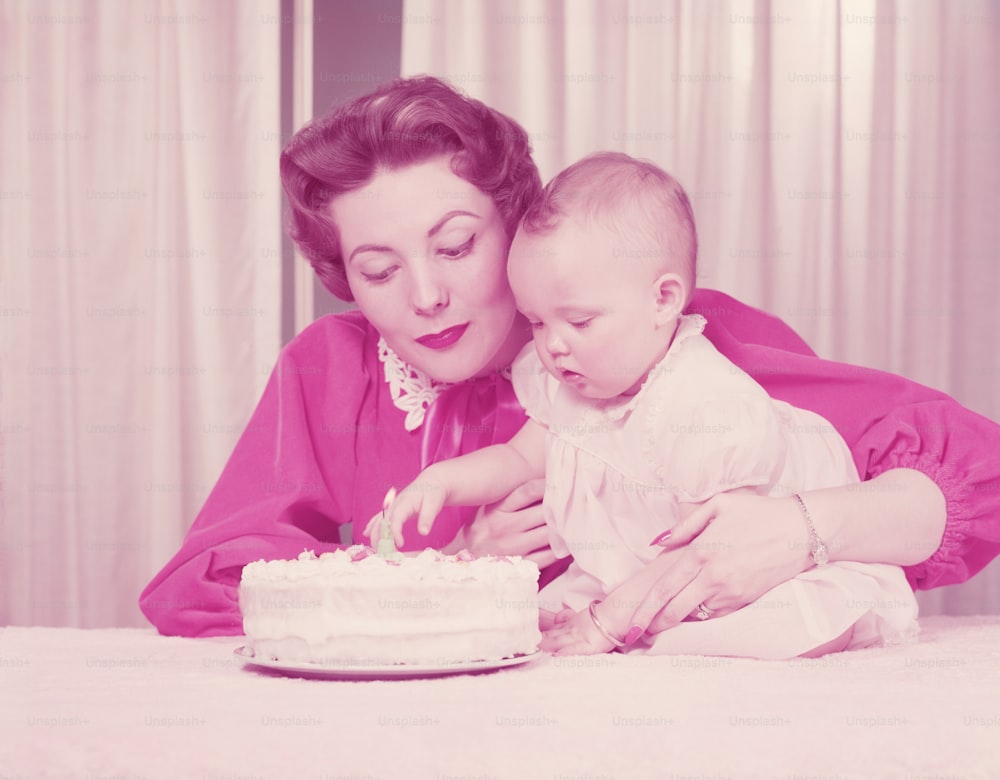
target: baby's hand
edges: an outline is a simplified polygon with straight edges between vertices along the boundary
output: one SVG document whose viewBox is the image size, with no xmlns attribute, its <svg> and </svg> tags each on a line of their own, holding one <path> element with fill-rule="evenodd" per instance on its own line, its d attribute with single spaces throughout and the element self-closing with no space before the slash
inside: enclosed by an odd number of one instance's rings
<svg viewBox="0 0 1000 780">
<path fill-rule="evenodd" d="M 539 649 L 557 655 L 585 655 L 607 653 L 615 647 L 596 627 L 586 609 L 576 612 L 567 608 L 556 614 L 552 626 L 545 632 Z"/>
<path fill-rule="evenodd" d="M 398 549 L 403 546 L 402 527 L 407 520 L 416 515 L 418 519 L 418 530 L 423 536 L 428 534 L 438 514 L 443 507 L 447 496 L 444 486 L 421 476 L 401 491 L 397 495 L 385 513 L 385 521 L 390 524 L 394 541 Z M 370 538 L 372 547 L 376 547 L 381 531 L 382 513 L 378 513 L 369 523 L 364 532 Z"/>
</svg>

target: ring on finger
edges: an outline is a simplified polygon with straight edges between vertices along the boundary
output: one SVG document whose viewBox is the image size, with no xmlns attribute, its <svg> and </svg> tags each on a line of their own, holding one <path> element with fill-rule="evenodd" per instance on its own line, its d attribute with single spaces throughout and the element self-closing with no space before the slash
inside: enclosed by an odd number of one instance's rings
<svg viewBox="0 0 1000 780">
<path fill-rule="evenodd" d="M 704 602 L 700 602 L 694 615 L 697 620 L 703 621 L 709 619 L 715 611 L 706 606 Z"/>
</svg>

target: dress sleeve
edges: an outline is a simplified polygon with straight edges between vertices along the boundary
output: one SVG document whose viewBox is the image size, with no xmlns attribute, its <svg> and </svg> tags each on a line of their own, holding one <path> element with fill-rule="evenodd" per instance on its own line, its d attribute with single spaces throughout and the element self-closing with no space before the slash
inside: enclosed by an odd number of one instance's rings
<svg viewBox="0 0 1000 780">
<path fill-rule="evenodd" d="M 656 422 L 657 433 L 652 439 L 656 451 L 650 454 L 658 461 L 658 475 L 681 502 L 701 503 L 716 494 L 740 488 L 769 487 L 781 472 L 785 457 L 785 446 L 778 419 L 769 400 L 763 392 L 758 395 L 748 393 L 700 400 L 682 410 L 670 410 Z"/>
<path fill-rule="evenodd" d="M 345 403 L 345 395 L 362 396 L 344 385 L 340 374 L 349 374 L 355 382 L 366 382 L 359 372 L 361 336 L 349 319 L 324 318 L 327 322 L 314 324 L 284 349 L 253 414 L 222 473 L 178 551 L 142 592 L 138 604 L 148 619 L 164 635 L 200 636 L 243 633 L 237 590 L 244 564 L 258 559 L 293 558 L 307 548 L 319 553 L 338 547 L 339 525 L 348 515 L 350 500 L 342 486 L 350 485 L 353 453 L 322 452 L 318 409 L 337 408 L 342 424 L 356 421 L 358 404 Z M 329 474 L 336 474 L 337 492 L 332 487 Z M 337 371 L 336 365 L 352 367 L 352 371 Z M 335 345 L 336 362 L 330 346 Z"/>
<path fill-rule="evenodd" d="M 975 574 L 1000 553 L 1000 434 L 999 424 L 968 410 L 951 397 L 891 373 L 816 358 L 808 349 L 797 349 L 786 324 L 722 294 L 708 291 L 699 304 L 710 312 L 705 335 L 728 358 L 760 383 L 771 396 L 820 414 L 835 426 L 850 448 L 862 481 L 897 467 L 919 470 L 935 482 L 944 495 L 947 509 L 946 527 L 940 547 L 927 561 L 904 568 L 911 585 L 923 589 L 962 582 Z"/>
<path fill-rule="evenodd" d="M 852 445 L 856 460 L 864 462 L 868 479 L 898 466 L 922 472 L 938 485 L 946 500 L 947 523 L 940 546 L 930 559 L 904 569 L 913 588 L 927 589 L 966 581 L 993 560 L 1000 551 L 1000 456 L 1000 425 L 965 408 L 949 397 L 921 401 L 916 399 L 889 410 L 869 426 Z"/>
</svg>

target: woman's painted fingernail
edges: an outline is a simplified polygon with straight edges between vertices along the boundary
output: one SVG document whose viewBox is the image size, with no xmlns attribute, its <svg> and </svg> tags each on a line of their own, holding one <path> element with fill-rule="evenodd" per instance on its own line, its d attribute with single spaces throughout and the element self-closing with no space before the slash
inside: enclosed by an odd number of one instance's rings
<svg viewBox="0 0 1000 780">
<path fill-rule="evenodd" d="M 641 637 L 645 630 L 641 626 L 635 625 L 630 628 L 623 640 L 625 645 L 630 645 L 637 641 Z"/>
<path fill-rule="evenodd" d="M 670 538 L 672 534 L 672 529 L 668 529 L 662 533 L 652 540 L 649 546 L 655 546 L 666 540 Z"/>
</svg>

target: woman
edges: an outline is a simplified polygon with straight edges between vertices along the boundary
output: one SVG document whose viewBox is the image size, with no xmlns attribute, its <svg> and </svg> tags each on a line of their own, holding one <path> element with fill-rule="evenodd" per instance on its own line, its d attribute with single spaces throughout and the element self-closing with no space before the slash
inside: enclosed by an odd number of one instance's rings
<svg viewBox="0 0 1000 780">
<path fill-rule="evenodd" d="M 531 334 L 515 310 L 505 273 L 506 252 L 518 220 L 541 187 L 525 132 L 514 122 L 432 78 L 396 81 L 301 129 L 282 153 L 281 175 L 292 213 L 290 232 L 332 294 L 357 303 L 360 311 L 318 319 L 284 349 L 253 417 L 178 553 L 143 591 L 139 606 L 162 633 L 194 636 L 241 633 L 237 588 L 243 564 L 261 558 L 293 558 L 305 548 L 323 552 L 338 545 L 340 525 L 351 522 L 356 542 L 391 485 L 407 484 L 429 463 L 507 439 L 525 421 L 504 371 Z M 964 581 L 992 559 L 1000 547 L 1000 490 L 1000 465 L 990 455 L 1000 444 L 1000 427 L 936 392 L 895 376 L 818 359 L 785 324 L 718 292 L 700 290 L 687 310 L 708 318 L 705 334 L 727 357 L 754 377 L 772 396 L 820 414 L 833 423 L 850 446 L 866 489 L 838 488 L 802 494 L 811 516 L 807 521 L 792 500 L 721 494 L 677 525 L 656 562 L 650 595 L 632 621 L 655 632 L 676 624 L 696 609 L 702 618 L 732 610 L 814 564 L 820 540 L 831 558 L 902 564 L 915 588 Z M 486 511 L 450 509 L 427 538 L 408 533 L 406 546 L 527 555 L 546 569 L 545 579 L 558 574 L 538 505 L 542 486 L 529 483 Z"/>
</svg>

